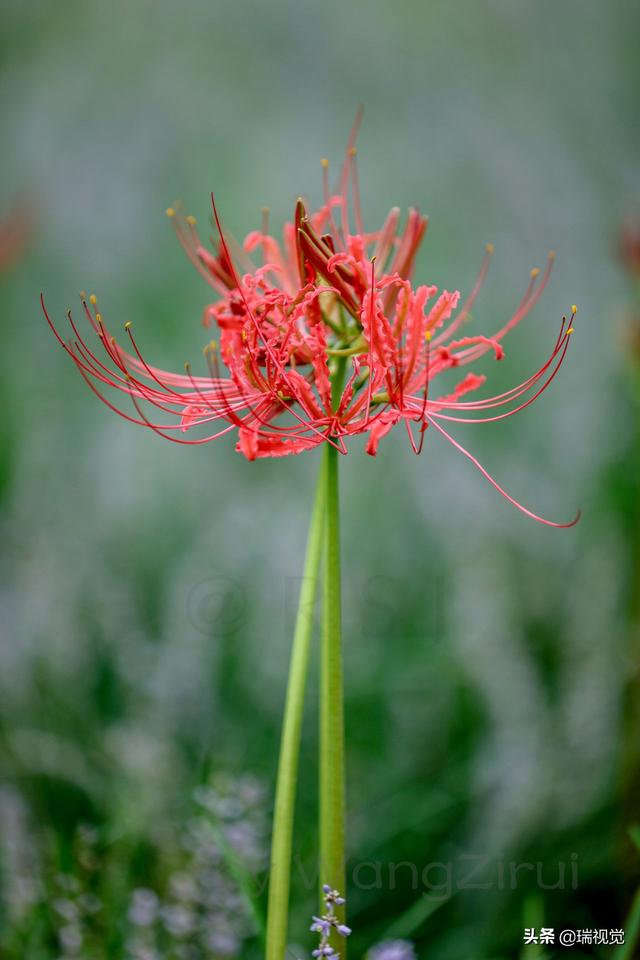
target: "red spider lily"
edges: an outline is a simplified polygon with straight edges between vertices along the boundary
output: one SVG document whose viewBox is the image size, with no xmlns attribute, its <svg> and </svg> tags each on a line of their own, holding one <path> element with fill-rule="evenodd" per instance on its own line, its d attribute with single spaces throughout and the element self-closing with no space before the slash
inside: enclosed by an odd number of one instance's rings
<svg viewBox="0 0 640 960">
<path fill-rule="evenodd" d="M 169 208 L 178 238 L 197 270 L 220 297 L 204 312 L 204 326 L 217 325 L 220 339 L 204 348 L 210 375 L 196 377 L 187 363 L 184 374 L 170 373 L 148 365 L 127 322 L 127 350 L 110 334 L 97 308 L 95 297 L 81 298 L 85 315 L 105 354 L 100 360 L 68 313 L 73 336 L 66 342 L 45 312 L 54 332 L 92 390 L 114 411 L 174 442 L 197 445 L 237 430 L 237 449 L 249 459 L 296 454 L 326 442 L 347 453 L 346 438 L 366 433 L 366 452 L 375 456 L 380 441 L 397 424 L 403 423 L 414 451 L 419 454 L 429 425 L 453 443 L 511 503 L 527 515 L 555 527 L 572 526 L 544 520 L 513 499 L 445 429 L 444 422 L 484 423 L 506 418 L 530 405 L 554 379 L 566 356 L 576 307 L 562 322 L 550 355 L 537 371 L 509 391 L 484 399 L 462 399 L 482 386 L 487 378 L 468 372 L 448 394 L 433 397 L 433 382 L 443 371 L 468 365 L 490 352 L 499 361 L 504 355 L 502 339 L 536 304 L 550 276 L 554 254 L 550 254 L 544 271 L 534 270 L 520 304 L 510 319 L 491 335 L 459 336 L 484 281 L 492 251 L 489 244 L 476 282 L 462 306 L 459 293 L 410 283 L 415 257 L 427 227 L 427 218 L 411 208 L 401 230 L 399 209 L 392 209 L 380 230 L 368 234 L 363 228 L 355 161 L 354 130 L 335 193 L 329 190 L 328 161 L 323 161 L 324 203 L 311 215 L 298 200 L 293 221 L 285 225 L 282 244 L 269 234 L 266 213 L 261 230 L 250 233 L 240 248 L 222 231 L 215 202 L 213 252 L 201 243 L 194 218 Z M 131 398 L 135 409 L 128 413 L 117 407 L 104 388 L 113 388 Z M 356 224 L 353 233 L 349 215 L 349 192 Z M 258 252 L 260 266 L 249 258 Z"/>
<path fill-rule="evenodd" d="M 18 202 L 10 213 L 0 220 L 0 274 L 9 270 L 22 259 L 28 244 L 33 226 L 33 220 L 32 211 L 26 203 Z"/>
<path fill-rule="evenodd" d="M 618 237 L 618 251 L 620 259 L 632 278 L 636 279 L 640 277 L 640 220 L 628 218 L 620 227 Z"/>
</svg>

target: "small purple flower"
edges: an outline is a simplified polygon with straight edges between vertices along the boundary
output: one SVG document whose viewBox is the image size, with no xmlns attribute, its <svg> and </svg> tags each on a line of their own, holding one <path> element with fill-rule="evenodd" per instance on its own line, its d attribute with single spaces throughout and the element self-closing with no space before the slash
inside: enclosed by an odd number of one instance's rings
<svg viewBox="0 0 640 960">
<path fill-rule="evenodd" d="M 128 918 L 133 925 L 143 927 L 149 927 L 154 923 L 159 909 L 159 901 L 157 896 L 153 891 L 146 888 L 138 888 L 133 891 L 132 901 L 129 907 Z"/>
<path fill-rule="evenodd" d="M 314 916 L 312 924 L 310 928 L 311 932 L 316 932 L 320 934 L 324 937 L 328 937 L 331 929 L 331 922 L 326 918 L 321 918 Z"/>
<path fill-rule="evenodd" d="M 416 960 L 416 956 L 413 944 L 405 940 L 392 940 L 382 942 L 373 947 L 367 954 L 367 960 Z"/>
<path fill-rule="evenodd" d="M 340 955 L 334 949 L 329 942 L 332 930 L 342 937 L 348 937 L 351 933 L 351 929 L 339 921 L 334 911 L 334 906 L 342 906 L 346 901 L 338 892 L 325 883 L 322 888 L 324 896 L 326 912 L 322 917 L 313 916 L 310 930 L 320 935 L 320 942 L 317 948 L 312 952 L 312 956 L 324 960 L 340 960 Z"/>
</svg>

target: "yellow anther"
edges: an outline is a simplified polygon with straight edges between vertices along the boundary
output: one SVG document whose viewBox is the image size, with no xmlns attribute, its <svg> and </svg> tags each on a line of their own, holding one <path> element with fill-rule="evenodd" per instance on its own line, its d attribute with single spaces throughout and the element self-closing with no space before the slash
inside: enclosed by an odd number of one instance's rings
<svg viewBox="0 0 640 960">
<path fill-rule="evenodd" d="M 97 323 L 100 325 L 102 325 L 102 318 L 100 313 L 97 313 L 95 318 Z"/>
<path fill-rule="evenodd" d="M 80 297 L 82 301 L 86 301 L 87 297 L 87 295 L 86 291 L 82 290 L 81 292 L 80 290 Z"/>
<path fill-rule="evenodd" d="M 268 206 L 262 206 L 261 209 L 261 214 L 264 215 L 268 215 L 270 212 L 270 207 Z"/>
<path fill-rule="evenodd" d="M 485 246 L 486 253 L 490 255 L 494 254 L 494 244 L 492 243 L 487 243 Z"/>
<path fill-rule="evenodd" d="M 191 226 L 195 226 L 197 222 L 195 217 L 189 214 L 186 218 L 187 223 Z"/>
<path fill-rule="evenodd" d="M 571 310 L 571 311 L 574 316 L 577 312 L 577 305 L 573 304 L 575 305 L 572 305 Z"/>
<path fill-rule="evenodd" d="M 551 261 L 555 260 L 556 256 L 556 252 L 554 250 L 550 250 L 548 254 L 548 259 Z"/>
<path fill-rule="evenodd" d="M 166 210 L 166 215 L 171 218 L 175 216 L 176 212 L 174 208 L 169 206 Z"/>
<path fill-rule="evenodd" d="M 540 268 L 534 268 L 530 271 L 530 275 L 531 279 L 535 279 L 539 274 L 540 272 Z"/>
<path fill-rule="evenodd" d="M 97 304 L 97 298 L 95 294 L 91 294 L 89 298 L 90 303 L 94 306 Z"/>
<path fill-rule="evenodd" d="M 129 330 L 130 329 L 132 325 L 132 321 L 126 321 L 124 325 L 125 330 Z"/>
<path fill-rule="evenodd" d="M 349 156 L 354 157 L 356 156 L 357 152 L 357 148 L 353 145 L 349 150 Z"/>
<path fill-rule="evenodd" d="M 574 327 L 572 326 L 570 327 L 569 327 L 567 331 L 567 335 L 568 335 L 574 332 Z"/>
<path fill-rule="evenodd" d="M 190 371 L 191 367 L 189 362 L 187 360 L 184 365 L 185 370 L 188 374 Z"/>
<path fill-rule="evenodd" d="M 431 330 L 427 330 L 426 332 L 425 330 L 425 341 L 430 342 L 432 338 L 433 334 Z"/>
<path fill-rule="evenodd" d="M 323 169 L 328 169 L 329 165 L 329 160 L 326 158 L 321 158 L 320 162 Z"/>
<path fill-rule="evenodd" d="M 215 340 L 211 340 L 203 349 L 205 356 L 209 352 L 215 352 L 217 349 L 217 343 Z"/>
<path fill-rule="evenodd" d="M 247 335 L 246 330 L 243 329 L 241 332 L 241 339 L 244 341 L 242 342 L 246 342 L 247 338 Z"/>
</svg>

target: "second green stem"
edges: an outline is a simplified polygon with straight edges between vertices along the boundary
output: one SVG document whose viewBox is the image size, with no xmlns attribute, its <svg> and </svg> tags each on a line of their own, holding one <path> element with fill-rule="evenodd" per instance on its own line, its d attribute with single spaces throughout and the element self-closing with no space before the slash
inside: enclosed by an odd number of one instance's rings
<svg viewBox="0 0 640 960">
<path fill-rule="evenodd" d="M 284 713 L 276 791 L 271 857 L 266 942 L 266 960 L 284 960 L 287 943 L 293 831 L 300 743 L 307 672 L 313 628 L 313 620 L 325 525 L 324 503 L 326 482 L 324 462 L 318 484 L 310 527 L 291 657 Z"/>
</svg>

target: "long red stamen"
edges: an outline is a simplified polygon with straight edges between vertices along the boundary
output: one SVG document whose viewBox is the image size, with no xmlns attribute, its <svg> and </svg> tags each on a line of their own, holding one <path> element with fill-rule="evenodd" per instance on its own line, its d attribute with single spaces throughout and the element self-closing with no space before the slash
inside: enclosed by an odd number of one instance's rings
<svg viewBox="0 0 640 960">
<path fill-rule="evenodd" d="M 442 333 L 437 336 L 433 342 L 433 346 L 436 347 L 452 336 L 466 320 L 469 316 L 471 310 L 483 285 L 487 274 L 494 249 L 492 244 L 487 244 L 485 248 L 485 252 L 477 278 L 469 295 L 454 319 Z"/>
<path fill-rule="evenodd" d="M 358 177 L 357 162 L 356 158 L 357 154 L 355 145 L 350 152 L 350 167 L 354 209 L 354 214 L 357 232 L 364 237 L 364 230 Z"/>
<path fill-rule="evenodd" d="M 537 515 L 515 499 L 498 483 L 472 454 L 456 440 L 439 424 L 433 418 L 429 417 L 429 422 L 457 449 L 474 464 L 480 472 L 504 498 L 524 514 L 545 525 L 556 528 L 565 529 L 574 526 L 580 519 L 581 511 L 577 512 L 576 516 L 571 522 L 554 522 Z"/>
</svg>

